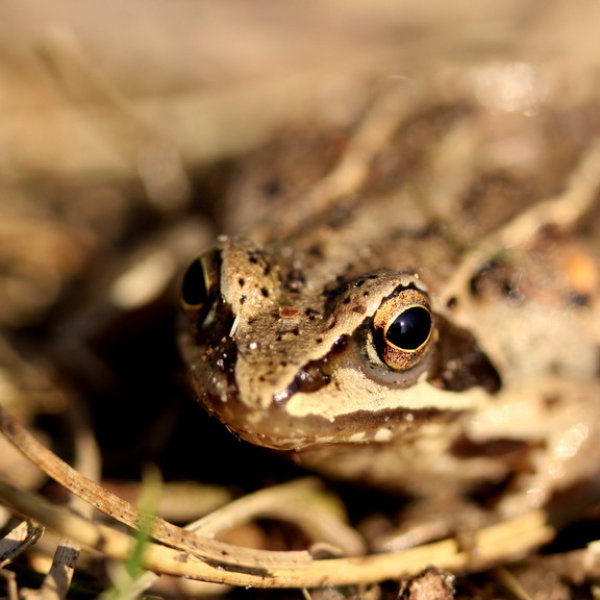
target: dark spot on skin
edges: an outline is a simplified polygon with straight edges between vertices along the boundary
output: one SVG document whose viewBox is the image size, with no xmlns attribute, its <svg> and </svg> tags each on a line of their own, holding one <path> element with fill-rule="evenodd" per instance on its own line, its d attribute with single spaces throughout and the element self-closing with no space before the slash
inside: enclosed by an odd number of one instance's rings
<svg viewBox="0 0 600 600">
<path fill-rule="evenodd" d="M 336 319 L 333 319 L 327 328 L 328 330 L 332 330 L 335 327 L 337 323 Z"/>
<path fill-rule="evenodd" d="M 304 285 L 306 280 L 304 274 L 301 270 L 297 269 L 292 269 L 287 275 L 285 281 L 286 287 L 292 291 L 297 291 L 301 289 Z"/>
<path fill-rule="evenodd" d="M 515 284 L 515 279 L 513 271 L 508 264 L 498 259 L 490 261 L 483 265 L 480 269 L 471 279 L 469 283 L 471 294 L 476 297 L 498 295 L 502 295 L 513 300 L 522 300 L 523 296 Z"/>
<path fill-rule="evenodd" d="M 270 274 L 271 270 L 271 265 L 268 263 L 267 263 L 264 268 L 263 271 L 263 275 L 267 276 Z"/>
<path fill-rule="evenodd" d="M 590 304 L 590 297 L 588 294 L 573 292 L 568 296 L 568 302 L 572 305 L 578 307 L 588 307 Z"/>
<path fill-rule="evenodd" d="M 280 364 L 281 367 L 285 367 L 289 364 L 285 361 L 281 361 Z"/>
<path fill-rule="evenodd" d="M 263 193 L 269 196 L 275 196 L 280 194 L 283 188 L 282 183 L 278 178 L 272 178 L 263 183 L 263 185 L 261 186 Z"/>
<path fill-rule="evenodd" d="M 368 297 L 370 294 L 370 292 L 368 291 L 364 291 L 363 293 L 363 297 Z"/>
<path fill-rule="evenodd" d="M 262 286 L 261 290 L 260 290 L 263 297 L 268 298 L 269 296 L 269 292 L 267 288 L 263 287 Z"/>
<path fill-rule="evenodd" d="M 239 301 L 242 306 L 245 302 L 247 298 L 245 295 L 243 295 L 241 296 Z"/>
<path fill-rule="evenodd" d="M 376 274 L 372 274 L 367 276 L 367 279 L 374 280 L 379 278 L 380 277 Z"/>
<path fill-rule="evenodd" d="M 519 300 L 523 299 L 523 296 L 514 285 L 511 281 L 508 280 L 503 282 L 502 289 L 503 294 L 509 298 L 515 300 Z"/>
<path fill-rule="evenodd" d="M 365 306 L 360 304 L 358 305 L 357 305 L 352 308 L 352 312 L 359 314 L 363 314 L 366 313 L 367 310 Z"/>
<path fill-rule="evenodd" d="M 560 404 L 561 400 L 561 396 L 555 393 L 549 393 L 544 396 L 543 401 L 545 406 L 549 409 L 551 409 L 555 407 Z"/>
<path fill-rule="evenodd" d="M 311 322 L 316 320 L 316 316 L 320 314 L 317 310 L 310 308 L 306 308 L 308 309 L 305 309 L 304 313 L 308 318 Z"/>
<path fill-rule="evenodd" d="M 350 297 L 346 297 L 345 299 L 344 297 L 343 304 L 347 305 L 351 302 L 351 298 Z"/>
<path fill-rule="evenodd" d="M 446 303 L 446 307 L 451 310 L 455 308 L 458 304 L 458 300 L 457 298 L 453 296 L 454 297 L 449 298 L 447 302 Z"/>
<path fill-rule="evenodd" d="M 328 304 L 330 304 L 338 298 L 344 293 L 348 286 L 346 280 L 341 276 L 337 276 L 335 281 L 331 282 L 324 287 L 322 294 L 326 299 Z"/>
<path fill-rule="evenodd" d="M 351 212 L 351 207 L 348 205 L 344 206 L 340 205 L 333 208 L 335 209 L 329 211 L 327 215 L 326 221 L 326 225 L 332 229 L 336 230 L 341 227 L 346 223 L 350 216 Z"/>
<path fill-rule="evenodd" d="M 251 264 L 258 264 L 259 260 L 263 260 L 263 262 L 266 262 L 265 257 L 265 252 L 261 250 L 248 250 L 247 253 L 248 259 Z"/>
<path fill-rule="evenodd" d="M 563 371 L 563 367 L 560 362 L 551 362 L 548 366 L 548 371 L 551 373 L 555 375 L 561 375 Z"/>
<path fill-rule="evenodd" d="M 317 258 L 323 258 L 323 251 L 320 245 L 316 244 L 315 244 L 309 248 L 307 253 L 311 256 Z"/>
<path fill-rule="evenodd" d="M 323 342 L 323 338 L 319 337 L 320 338 L 316 338 L 315 343 L 317 344 L 321 344 Z"/>
<path fill-rule="evenodd" d="M 277 402 L 286 401 L 297 392 L 306 393 L 311 393 L 320 390 L 330 382 L 330 376 L 321 369 L 321 361 L 311 361 L 300 370 L 292 382 L 288 387 L 283 394 L 278 394 Z"/>
<path fill-rule="evenodd" d="M 479 457 L 500 458 L 498 457 L 508 458 L 512 457 L 513 459 L 530 450 L 531 446 L 530 441 L 525 441 L 507 438 L 502 438 L 494 439 L 483 442 L 477 442 L 473 441 L 466 436 L 462 436 L 455 440 L 449 450 L 455 458 L 466 459 Z"/>
<path fill-rule="evenodd" d="M 364 286 L 365 281 L 364 279 L 360 279 L 354 283 L 354 287 L 362 287 L 363 284 Z"/>
<path fill-rule="evenodd" d="M 259 375 L 259 380 L 260 382 L 264 382 L 266 380 L 265 377 L 261 375 L 260 377 Z"/>
<path fill-rule="evenodd" d="M 245 283 L 245 280 L 243 278 L 239 278 L 238 281 L 238 283 L 240 287 L 244 287 Z"/>
<path fill-rule="evenodd" d="M 300 332 L 298 328 L 293 328 L 295 329 L 292 329 L 290 333 L 291 333 L 296 336 L 299 336 Z"/>
</svg>

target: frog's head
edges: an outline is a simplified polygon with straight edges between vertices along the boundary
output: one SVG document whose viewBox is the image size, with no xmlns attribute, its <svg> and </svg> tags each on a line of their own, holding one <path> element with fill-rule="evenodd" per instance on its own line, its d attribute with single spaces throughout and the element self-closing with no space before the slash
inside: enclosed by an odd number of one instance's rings
<svg viewBox="0 0 600 600">
<path fill-rule="evenodd" d="M 317 290 L 287 283 L 276 263 L 260 248 L 249 242 L 222 238 L 217 247 L 195 260 L 183 277 L 181 299 L 189 320 L 180 337 L 182 350 L 190 372 L 193 387 L 206 408 L 240 436 L 256 444 L 281 449 L 300 449 L 323 444 L 385 442 L 424 421 L 451 419 L 487 399 L 499 388 L 499 377 L 472 335 L 433 310 L 429 294 L 417 274 L 382 269 Z"/>
</svg>

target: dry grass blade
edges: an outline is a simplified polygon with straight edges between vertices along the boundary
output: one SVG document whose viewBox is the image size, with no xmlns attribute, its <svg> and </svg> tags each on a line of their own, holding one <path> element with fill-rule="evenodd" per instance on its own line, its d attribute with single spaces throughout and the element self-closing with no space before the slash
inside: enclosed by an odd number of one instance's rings
<svg viewBox="0 0 600 600">
<path fill-rule="evenodd" d="M 15 573 L 9 570 L 4 569 L 0 569 L 0 576 L 4 578 L 6 582 L 7 592 L 7 596 L 8 600 L 19 600 L 18 590 Z"/>
<path fill-rule="evenodd" d="M 75 564 L 80 552 L 80 546 L 67 538 L 62 538 L 53 557 L 51 568 L 44 579 L 40 591 L 41 600 L 59 600 L 66 597 L 73 577 Z M 75 437 L 75 467 L 77 471 L 84 474 L 92 480 L 99 480 L 101 469 L 100 455 L 86 415 L 78 414 L 83 411 L 80 404 L 72 403 L 68 412 L 70 419 L 71 428 Z M 69 505 L 81 515 L 91 519 L 93 514 L 93 507 L 86 503 L 74 494 L 69 497 Z"/>
<path fill-rule="evenodd" d="M 86 55 L 77 38 L 69 29 L 55 27 L 47 33 L 43 52 L 58 80 L 67 94 L 84 97 L 89 96 L 105 109 L 107 116 L 106 126 L 99 131 L 100 136 L 109 142 L 117 152 L 132 163 L 138 163 L 138 168 L 149 197 L 158 206 L 165 205 L 171 208 L 181 208 L 186 204 L 190 187 L 177 147 L 169 141 L 168 136 L 152 121 L 143 117 L 140 112 L 98 68 L 90 57 Z M 167 187 L 153 175 L 156 160 L 152 160 L 152 154 L 158 154 L 164 168 L 167 164 L 171 181 Z M 128 136 L 123 136 L 123 132 L 129 132 Z"/>
<path fill-rule="evenodd" d="M 532 600 L 531 596 L 526 592 L 517 580 L 510 572 L 503 568 L 499 568 L 494 571 L 495 579 L 499 582 L 506 591 L 510 597 L 514 598 L 514 600 Z"/>
<path fill-rule="evenodd" d="M 62 538 L 54 554 L 51 567 L 47 575 L 44 579 L 40 592 L 40 596 L 41 600 L 59 600 L 66 597 L 74 572 L 75 563 L 80 553 L 80 549 L 79 544 L 72 543 L 68 538 Z"/>
<path fill-rule="evenodd" d="M 140 512 L 131 505 L 91 480 L 83 476 L 60 459 L 41 444 L 7 412 L 5 408 L 0 406 L 0 429 L 15 446 L 49 476 L 61 484 L 67 489 L 109 516 L 135 529 L 140 519 Z M 262 573 L 266 568 L 277 567 L 289 568 L 310 562 L 310 555 L 306 552 L 292 552 L 282 553 L 267 551 L 252 551 L 221 542 L 202 538 L 191 532 L 178 527 L 156 516 L 153 525 L 153 537 L 162 542 L 182 549 L 224 569 L 232 571 L 238 569 L 244 572 L 255 569 Z"/>
<path fill-rule="evenodd" d="M 461 570 L 478 568 L 524 555 L 533 548 L 549 541 L 555 533 L 545 522 L 545 514 L 541 511 L 533 511 L 520 518 L 498 524 L 482 530 L 475 535 L 476 563 L 471 554 L 461 550 L 457 541 L 450 539 L 403 551 L 372 556 L 318 560 L 290 568 L 275 568 L 225 570 L 220 563 L 214 566 L 178 549 L 169 548 L 155 544 L 148 544 L 143 557 L 143 568 L 156 572 L 233 585 L 276 588 L 317 587 L 328 585 L 345 585 L 376 582 L 405 575 L 416 574 L 432 563 L 443 569 Z M 49 503 L 41 497 L 0 482 L 0 496 L 7 505 L 17 512 L 29 514 L 52 529 L 110 557 L 119 560 L 127 560 L 135 543 L 132 537 L 104 526 L 91 523 Z M 247 552 L 260 556 L 261 552 L 239 548 Z"/>
<path fill-rule="evenodd" d="M 333 515 L 324 493 L 318 489 L 318 479 L 306 478 L 259 491 L 234 501 L 191 524 L 187 528 L 201 534 L 212 537 L 221 531 L 235 527 L 257 518 L 272 518 L 287 521 L 294 524 L 307 533 L 314 539 L 337 547 L 346 555 L 357 555 L 364 554 L 365 548 L 363 541 L 354 529 L 344 524 L 337 516 Z"/>
<path fill-rule="evenodd" d="M 72 513 L 66 509 L 52 505 L 40 496 L 16 488 L 0 480 L 0 495 L 7 506 L 16 512 L 22 514 L 34 514 L 40 516 L 42 522 L 48 524 L 49 528 L 87 547 L 97 551 L 108 557 L 124 561 L 128 559 L 137 542 L 133 537 L 105 526 L 93 523 Z M 155 544 L 148 545 L 145 560 L 145 567 L 154 570 L 179 575 L 185 575 L 184 567 L 194 565 L 191 570 L 198 571 L 199 578 L 211 579 L 225 572 L 222 568 L 210 565 L 191 555 Z"/>
<path fill-rule="evenodd" d="M 25 520 L 8 532 L 0 541 L 0 569 L 6 565 L 39 539 L 43 532 L 43 527 L 28 520 Z"/>
<path fill-rule="evenodd" d="M 326 500 L 318 487 L 318 479 L 306 478 L 259 491 L 234 501 L 204 517 L 187 525 L 186 529 L 211 537 L 222 531 L 244 524 L 253 519 L 263 516 L 288 520 L 313 535 L 314 539 L 326 542 L 344 550 L 348 554 L 364 554 L 364 545 L 359 535 L 351 528 L 345 525 L 338 519 L 333 517 L 330 509 L 325 508 Z M 126 593 L 121 592 L 120 599 L 124 600 L 137 597 L 154 583 L 158 575 L 148 571 L 131 582 Z M 306 502 L 311 504 L 312 510 L 307 510 Z M 101 597 L 108 599 L 110 595 L 106 594 Z"/>
</svg>

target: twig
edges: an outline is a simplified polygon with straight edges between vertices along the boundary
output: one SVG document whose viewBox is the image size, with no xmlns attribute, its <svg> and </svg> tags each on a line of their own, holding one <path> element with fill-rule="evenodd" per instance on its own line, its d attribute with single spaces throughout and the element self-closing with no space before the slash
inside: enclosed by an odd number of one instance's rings
<svg viewBox="0 0 600 600">
<path fill-rule="evenodd" d="M 502 567 L 494 570 L 493 575 L 496 580 L 509 594 L 514 600 L 532 600 L 532 598 L 514 576 L 514 575 Z"/>
<path fill-rule="evenodd" d="M 39 525 L 27 520 L 21 522 L 4 536 L 0 541 L 0 569 L 13 560 L 25 550 L 39 539 L 43 532 L 43 528 Z"/>
<path fill-rule="evenodd" d="M 0 406 L 0 431 L 26 456 L 48 475 L 67 489 L 109 516 L 135 529 L 140 519 L 140 513 L 135 507 L 79 473 L 38 442 L 4 407 Z M 260 572 L 272 567 L 290 568 L 309 563 L 311 558 L 308 552 L 277 552 L 262 550 L 250 550 L 215 540 L 210 540 L 178 527 L 156 516 L 153 525 L 153 537 L 166 544 L 180 548 L 210 563 L 231 571 L 240 570 L 244 572 L 255 569 Z"/>
<path fill-rule="evenodd" d="M 308 513 L 312 515 L 314 511 L 307 511 L 301 499 L 306 500 L 309 495 L 323 495 L 316 489 L 317 479 L 305 478 L 261 490 L 234 501 L 204 517 L 188 524 L 185 528 L 208 537 L 212 537 L 223 531 L 236 527 L 260 516 L 281 517 L 278 513 L 281 505 L 296 505 L 298 513 Z M 360 539 L 352 529 L 337 521 L 336 531 L 339 535 L 336 546 L 349 550 L 348 554 L 362 554 L 364 549 Z M 132 600 L 136 598 L 146 590 L 158 579 L 158 574 L 147 571 L 132 581 L 125 593 L 121 593 L 119 600 Z M 302 527 L 307 522 L 295 513 L 290 520 Z M 110 600 L 109 593 L 101 595 L 100 600 Z M 324 510 L 316 511 L 322 519 Z M 325 541 L 333 542 L 327 535 Z M 311 523 L 309 518 L 309 527 Z"/>
<path fill-rule="evenodd" d="M 50 569 L 45 577 L 40 590 L 40 600 L 60 600 L 66 597 L 74 572 L 75 563 L 80 553 L 80 546 L 64 536 L 60 541 L 55 552 Z M 100 455 L 86 415 L 81 414 L 83 411 L 80 404 L 70 403 L 68 415 L 75 440 L 75 469 L 93 480 L 98 480 L 100 476 Z M 93 514 L 93 507 L 74 494 L 69 497 L 69 506 L 85 517 L 91 519 Z"/>
<path fill-rule="evenodd" d="M 19 600 L 18 587 L 17 589 L 16 577 L 15 573 L 9 570 L 5 569 L 0 569 L 0 576 L 4 577 L 6 582 L 7 592 L 7 596 L 8 600 Z"/>
<path fill-rule="evenodd" d="M 143 567 L 155 572 L 233 585 L 276 588 L 319 587 L 327 585 L 345 585 L 374 582 L 416 573 L 433 564 L 443 569 L 458 570 L 482 568 L 493 563 L 521 556 L 533 548 L 550 541 L 555 531 L 545 523 L 545 512 L 531 511 L 522 517 L 483 529 L 475 535 L 476 563 L 471 553 L 461 551 L 458 542 L 450 539 L 407 550 L 378 555 L 312 561 L 295 567 L 227 570 L 220 563 L 213 565 L 178 549 L 169 548 L 152 543 L 147 546 L 143 559 Z M 114 559 L 126 560 L 135 542 L 131 536 L 85 520 L 51 504 L 41 497 L 0 482 L 0 496 L 9 507 L 18 512 L 30 515 L 48 527 Z M 255 552 L 258 557 L 262 552 L 245 549 L 249 553 Z"/>
<path fill-rule="evenodd" d="M 356 531 L 331 514 L 331 510 L 326 510 L 323 505 L 323 492 L 318 489 L 318 479 L 306 478 L 288 483 L 271 487 L 243 497 L 230 503 L 187 526 L 186 529 L 211 537 L 222 531 L 238 526 L 261 517 L 274 518 L 290 522 L 304 530 L 317 541 L 326 543 L 340 548 L 345 555 L 364 555 L 365 549 L 363 541 Z"/>
</svg>

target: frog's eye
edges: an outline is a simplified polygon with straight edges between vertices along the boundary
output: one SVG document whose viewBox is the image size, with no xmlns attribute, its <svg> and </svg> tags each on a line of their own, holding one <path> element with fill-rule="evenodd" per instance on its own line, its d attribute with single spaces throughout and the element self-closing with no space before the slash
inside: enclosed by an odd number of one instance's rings
<svg viewBox="0 0 600 600">
<path fill-rule="evenodd" d="M 421 291 L 410 287 L 397 291 L 391 296 L 384 300 L 373 318 L 374 338 L 377 352 L 382 361 L 393 370 L 402 371 L 412 368 L 420 362 L 429 347 L 433 336 L 434 326 L 432 313 L 430 309 L 427 295 Z"/>
<path fill-rule="evenodd" d="M 218 293 L 218 281 L 220 257 L 218 251 L 209 251 L 202 255 L 191 263 L 183 276 L 180 291 L 180 297 L 182 308 L 199 323 L 203 321 Z"/>
</svg>

